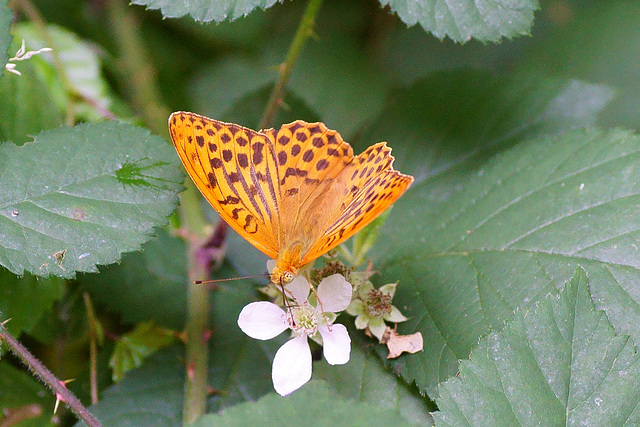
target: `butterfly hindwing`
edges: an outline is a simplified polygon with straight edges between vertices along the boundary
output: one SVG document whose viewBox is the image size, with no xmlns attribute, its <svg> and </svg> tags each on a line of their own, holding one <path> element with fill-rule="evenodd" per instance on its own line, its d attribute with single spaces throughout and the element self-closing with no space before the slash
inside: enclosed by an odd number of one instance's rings
<svg viewBox="0 0 640 427">
<path fill-rule="evenodd" d="M 177 112 L 170 117 L 169 123 L 170 133 L 176 149 L 187 171 L 202 193 L 213 207 L 230 226 L 251 243 L 270 257 L 276 257 L 278 249 L 279 223 L 273 219 L 279 217 L 279 194 L 273 183 L 277 173 L 273 147 L 266 135 L 237 125 L 221 122 L 191 113 Z"/>
<path fill-rule="evenodd" d="M 341 173 L 345 176 L 344 185 L 348 192 L 342 199 L 342 204 L 332 222 L 305 255 L 301 264 L 310 262 L 345 241 L 371 222 L 381 213 L 394 203 L 414 181 L 412 177 L 393 170 L 392 164 L 394 160 L 390 150 L 383 141 L 370 147 L 354 159 Z"/>
</svg>

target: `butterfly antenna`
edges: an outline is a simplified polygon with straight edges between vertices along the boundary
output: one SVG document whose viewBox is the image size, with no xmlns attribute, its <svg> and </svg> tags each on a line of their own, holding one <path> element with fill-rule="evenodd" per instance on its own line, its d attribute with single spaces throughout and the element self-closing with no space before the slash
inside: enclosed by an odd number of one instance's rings
<svg viewBox="0 0 640 427">
<path fill-rule="evenodd" d="M 293 326 L 295 326 L 295 320 L 294 320 L 292 307 L 286 295 L 284 285 L 280 284 L 282 295 L 283 301 L 283 305 L 285 306 L 290 317 L 292 327 Z"/>
<path fill-rule="evenodd" d="M 268 273 L 263 273 L 265 274 L 247 276 L 231 278 L 222 279 L 208 280 L 197 280 L 192 283 L 196 284 L 207 284 L 223 282 L 239 280 L 247 279 L 252 278 L 269 277 Z"/>
</svg>

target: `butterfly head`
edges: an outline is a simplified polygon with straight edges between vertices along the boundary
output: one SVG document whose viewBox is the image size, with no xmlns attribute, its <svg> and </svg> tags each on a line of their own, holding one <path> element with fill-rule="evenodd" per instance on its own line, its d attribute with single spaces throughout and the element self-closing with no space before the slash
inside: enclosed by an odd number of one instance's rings
<svg viewBox="0 0 640 427">
<path fill-rule="evenodd" d="M 279 285 L 284 286 L 290 283 L 294 280 L 296 275 L 292 268 L 282 268 L 277 266 L 273 268 L 270 274 L 270 279 L 272 283 Z"/>
</svg>

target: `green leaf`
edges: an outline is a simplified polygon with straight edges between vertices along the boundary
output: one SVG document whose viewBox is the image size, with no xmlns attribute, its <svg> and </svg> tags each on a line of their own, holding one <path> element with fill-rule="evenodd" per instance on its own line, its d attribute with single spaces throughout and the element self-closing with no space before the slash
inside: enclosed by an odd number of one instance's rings
<svg viewBox="0 0 640 427">
<path fill-rule="evenodd" d="M 640 127 L 640 115 L 636 114 L 640 107 L 640 87 L 637 83 L 640 79 L 639 59 L 637 53 L 639 51 L 640 27 L 634 24 L 640 20 L 640 2 L 613 2 L 569 2 L 554 9 L 549 7 L 549 13 L 554 30 L 539 37 L 534 37 L 530 46 L 516 64 L 516 69 L 557 76 L 563 76 L 606 84 L 616 89 L 616 98 L 601 115 L 601 125 L 608 127 L 622 126 L 636 129 Z"/>
<path fill-rule="evenodd" d="M 19 278 L 5 269 L 0 267 L 0 322 L 11 319 L 6 325 L 8 329 L 13 335 L 18 336 L 23 332 L 31 332 L 43 315 L 50 310 L 54 302 L 63 297 L 64 284 L 63 280 L 58 278 L 41 279 L 29 274 Z"/>
<path fill-rule="evenodd" d="M 5 70 L 5 66 L 9 58 L 8 51 L 12 38 L 9 31 L 13 17 L 13 13 L 7 6 L 9 0 L 0 0 L 0 77 L 9 73 Z"/>
<path fill-rule="evenodd" d="M 27 373 L 19 370 L 4 361 L 0 361 L 0 368 L 0 413 L 0 425 L 17 425 L 24 427 L 49 426 L 53 425 L 51 417 L 55 400 L 48 390 Z"/>
<path fill-rule="evenodd" d="M 374 425 L 411 425 L 395 411 L 381 408 L 365 402 L 358 402 L 351 400 L 345 400 L 335 393 L 324 383 L 320 381 L 312 381 L 302 389 L 284 398 L 272 393 L 255 402 L 244 403 L 224 411 L 218 415 L 205 415 L 192 425 L 201 427 L 208 426 L 285 425 L 305 425 L 311 423 L 315 425 L 357 425 L 361 426 Z"/>
<path fill-rule="evenodd" d="M 531 308 L 519 310 L 503 331 L 491 334 L 481 339 L 479 347 L 472 352 L 470 360 L 461 362 L 459 376 L 440 385 L 440 397 L 437 402 L 441 412 L 433 413 L 439 425 L 494 425 L 634 425 L 640 423 L 640 366 L 638 353 L 628 336 L 616 335 L 604 312 L 595 309 L 588 287 L 587 274 L 580 268 L 558 296 L 550 295 Z"/>
<path fill-rule="evenodd" d="M 135 323 L 152 321 L 168 328 L 183 329 L 186 315 L 186 292 L 187 274 L 185 244 L 183 240 L 172 236 L 165 230 L 160 229 L 156 238 L 146 243 L 141 251 L 124 254 L 121 262 L 100 268 L 100 274 L 79 274 L 78 279 L 84 289 L 88 290 L 96 301 L 106 306 L 109 310 L 119 314 L 125 323 Z"/>
<path fill-rule="evenodd" d="M 22 274 L 25 270 L 40 276 L 74 277 L 76 271 L 96 271 L 96 264 L 107 264 L 118 260 L 122 253 L 135 250 L 153 234 L 153 227 L 162 226 L 177 204 L 176 192 L 181 188 L 182 175 L 174 152 L 163 139 L 151 135 L 147 130 L 120 123 L 108 122 L 42 132 L 33 142 L 20 147 L 8 142 L 0 146 L 0 237 L 0 263 L 16 274 Z"/>
<path fill-rule="evenodd" d="M 102 77 L 100 70 L 101 65 L 95 48 L 88 43 L 81 40 L 75 34 L 55 25 L 47 25 L 45 29 L 53 44 L 49 46 L 41 37 L 43 31 L 31 23 L 22 23 L 15 27 L 13 33 L 17 39 L 25 39 L 28 50 L 37 50 L 45 47 L 49 47 L 54 49 L 67 76 L 72 89 L 83 98 L 80 101 L 75 93 L 69 93 L 63 80 L 58 74 L 54 67 L 53 52 L 44 52 L 35 62 L 39 78 L 47 83 L 47 88 L 54 98 L 60 110 L 65 110 L 71 102 L 76 103 L 74 114 L 84 117 L 90 120 L 98 120 L 104 117 L 103 111 L 108 110 L 111 102 L 106 82 Z"/>
<path fill-rule="evenodd" d="M 396 13 L 409 27 L 418 23 L 427 31 L 431 32 L 437 37 L 442 39 L 447 36 L 456 41 L 464 43 L 472 38 L 485 42 L 496 42 L 504 37 L 511 38 L 522 35 L 528 35 L 533 23 L 534 13 L 540 3 L 536 0 L 496 0 L 490 1 L 455 0 L 451 1 L 425 0 L 414 1 L 410 0 L 379 0 L 383 6 L 389 5 L 392 11 Z"/>
<path fill-rule="evenodd" d="M 613 98 L 613 90 L 603 85 L 595 85 L 573 80 L 524 76 L 513 78 L 498 77 L 487 72 L 470 70 L 435 73 L 394 96 L 366 134 L 361 149 L 380 141 L 388 141 L 395 159 L 394 168 L 414 176 L 419 181 L 454 169 L 474 155 L 477 162 L 482 162 L 496 151 L 523 139 L 577 127 L 594 125 L 596 116 Z M 455 173 L 450 173 L 450 179 L 454 181 L 440 191 L 449 192 L 452 187 L 463 184 Z"/>
<path fill-rule="evenodd" d="M 125 373 L 134 368 L 141 366 L 145 359 L 160 349 L 173 343 L 175 339 L 175 333 L 170 330 L 156 326 L 151 322 L 138 324 L 135 329 L 121 337 L 116 344 L 113 354 L 108 365 L 113 369 L 113 378 L 114 382 L 118 382 L 124 377 Z"/>
<path fill-rule="evenodd" d="M 386 410 L 396 411 L 412 424 L 417 425 L 433 425 L 433 421 L 429 413 L 430 409 L 425 398 L 420 396 L 395 375 L 384 368 L 378 358 L 369 353 L 365 353 L 360 347 L 352 345 L 350 361 L 344 365 L 331 366 L 324 359 L 313 364 L 313 378 L 325 380 L 343 399 L 356 399 L 361 402 L 365 402 Z M 350 331 L 350 335 L 357 333 Z"/>
<path fill-rule="evenodd" d="M 385 272 L 385 277 L 400 279 L 395 304 L 411 319 L 399 328 L 406 333 L 421 330 L 425 344 L 424 352 L 393 363 L 408 380 L 415 380 L 430 391 L 438 379 L 455 373 L 457 359 L 465 358 L 480 336 L 490 328 L 499 328 L 515 308 L 526 306 L 560 285 L 568 270 L 582 264 L 591 277 L 609 277 L 596 285 L 593 291 L 617 328 L 640 337 L 640 317 L 633 289 L 637 286 L 640 261 L 635 243 L 640 222 L 636 209 L 640 199 L 640 182 L 636 179 L 640 171 L 640 138 L 625 131 L 579 130 L 558 137 L 525 141 L 479 164 L 473 157 L 458 166 L 458 174 L 464 184 L 458 187 L 451 186 L 447 195 L 436 202 L 433 197 L 447 185 L 447 173 L 419 183 L 395 207 L 393 214 L 400 234 L 385 249 L 395 255 L 377 268 Z M 415 199 L 433 201 L 427 206 L 416 203 Z"/>
<path fill-rule="evenodd" d="M 142 367 L 130 371 L 124 380 L 102 391 L 99 403 L 91 406 L 89 410 L 105 425 L 166 426 L 174 426 L 181 425 L 184 382 L 184 355 L 179 346 L 173 346 L 156 353 L 150 357 Z"/>
<path fill-rule="evenodd" d="M 188 14 L 197 21 L 208 22 L 212 21 L 221 22 L 227 19 L 234 20 L 244 16 L 259 7 L 265 9 L 274 5 L 277 0 L 169 0 L 135 0 L 131 3 L 145 6 L 150 9 L 160 9 L 165 18 L 176 18 L 184 16 Z"/>
<path fill-rule="evenodd" d="M 553 161 L 562 162 L 566 157 L 580 171 L 596 168 L 597 162 L 584 148 L 596 151 L 600 142 L 595 140 L 591 146 L 581 133 L 565 139 L 535 138 L 579 126 L 589 126 L 613 95 L 608 88 L 574 81 L 528 78 L 506 79 L 480 72 L 462 71 L 436 74 L 397 95 L 363 139 L 366 145 L 382 140 L 389 141 L 396 159 L 394 167 L 417 178 L 413 186 L 396 204 L 371 252 L 375 269 L 383 273 L 379 283 L 399 282 L 394 303 L 410 320 L 398 326 L 400 334 L 421 331 L 426 349 L 418 354 L 403 356 L 388 363 L 409 383 L 416 382 L 422 390 L 433 396 L 438 383 L 455 374 L 458 359 L 466 358 L 479 337 L 492 326 L 499 327 L 515 308 L 530 302 L 561 284 L 577 266 L 571 259 L 550 253 L 551 264 L 526 251 L 501 249 L 489 251 L 500 237 L 510 235 L 515 224 L 538 224 L 537 214 L 557 214 L 583 199 L 579 187 L 585 177 L 578 175 L 571 179 L 582 179 L 570 190 L 566 182 L 562 194 L 544 186 L 543 178 L 555 171 Z M 606 298 L 612 304 L 625 298 L 611 277 Z M 476 247 L 450 255 L 446 245 L 466 243 L 472 237 Z M 609 179 L 608 186 L 617 187 L 617 177 L 599 174 L 594 170 L 589 179 Z M 576 232 L 575 236 L 563 235 L 563 245 L 576 244 L 586 234 Z M 601 265 L 588 273 L 606 277 L 606 267 Z M 474 226 L 491 224 L 477 240 Z M 602 135 L 606 145 L 616 147 L 615 136 Z M 500 208 L 499 203 L 505 203 L 505 212 L 492 213 Z M 381 356 L 386 357 L 386 350 L 380 349 Z M 539 185 L 541 190 L 530 194 Z"/>
</svg>

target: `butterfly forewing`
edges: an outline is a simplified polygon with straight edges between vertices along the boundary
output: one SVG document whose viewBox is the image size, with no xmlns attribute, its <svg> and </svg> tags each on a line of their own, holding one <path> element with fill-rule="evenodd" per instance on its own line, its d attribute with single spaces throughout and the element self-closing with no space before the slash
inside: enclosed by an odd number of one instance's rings
<svg viewBox="0 0 640 427">
<path fill-rule="evenodd" d="M 344 183 L 340 181 L 343 171 L 353 158 L 353 151 L 349 144 L 343 141 L 338 133 L 328 129 L 321 123 L 307 123 L 299 120 L 281 127 L 275 136 L 276 157 L 278 162 L 281 209 L 285 213 L 280 219 L 282 234 L 282 249 L 287 249 L 290 244 L 300 241 L 306 253 L 332 221 L 331 217 L 341 203 L 346 191 Z"/>
<path fill-rule="evenodd" d="M 170 117 L 169 123 L 170 133 L 176 149 L 187 171 L 208 201 L 227 223 L 252 244 L 269 256 L 275 258 L 279 249 L 278 235 L 278 202 L 279 193 L 273 182 L 277 179 L 277 170 L 272 145 L 266 135 L 243 127 L 214 120 L 191 113 L 177 112 Z"/>
</svg>

